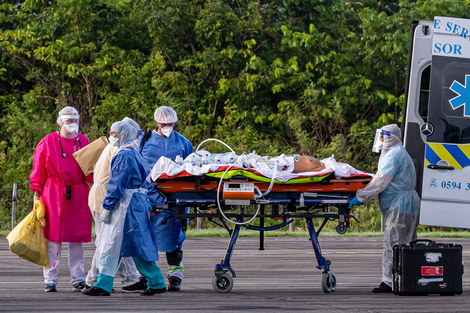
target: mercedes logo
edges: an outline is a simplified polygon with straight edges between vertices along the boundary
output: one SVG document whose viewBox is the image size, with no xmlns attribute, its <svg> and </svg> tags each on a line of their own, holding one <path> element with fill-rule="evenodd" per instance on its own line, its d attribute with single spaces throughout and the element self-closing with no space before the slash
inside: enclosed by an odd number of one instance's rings
<svg viewBox="0 0 470 313">
<path fill-rule="evenodd" d="M 426 135 L 424 136 L 429 136 L 433 134 L 434 129 L 433 125 L 430 123 L 424 123 L 420 128 L 422 134 Z"/>
</svg>

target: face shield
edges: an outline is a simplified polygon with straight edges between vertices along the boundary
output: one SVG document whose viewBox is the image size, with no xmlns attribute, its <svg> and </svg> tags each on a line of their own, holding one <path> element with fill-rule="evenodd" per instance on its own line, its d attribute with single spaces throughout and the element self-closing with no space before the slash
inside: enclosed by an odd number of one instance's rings
<svg viewBox="0 0 470 313">
<path fill-rule="evenodd" d="M 62 128 L 63 127 L 68 133 L 73 134 L 77 134 L 79 129 L 79 115 L 78 111 L 74 108 L 69 106 L 67 106 L 60 111 L 59 114 L 57 121 L 58 125 Z"/>
<path fill-rule="evenodd" d="M 377 153 L 378 153 L 383 149 L 384 145 L 385 144 L 389 143 L 391 136 L 391 132 L 386 130 L 381 129 L 377 129 L 373 145 L 372 152 Z"/>
<path fill-rule="evenodd" d="M 70 117 L 68 116 L 64 117 L 65 116 L 61 117 L 62 121 L 62 126 L 68 133 L 73 134 L 78 134 L 79 128 L 79 118 L 75 116 L 76 117 Z"/>
</svg>

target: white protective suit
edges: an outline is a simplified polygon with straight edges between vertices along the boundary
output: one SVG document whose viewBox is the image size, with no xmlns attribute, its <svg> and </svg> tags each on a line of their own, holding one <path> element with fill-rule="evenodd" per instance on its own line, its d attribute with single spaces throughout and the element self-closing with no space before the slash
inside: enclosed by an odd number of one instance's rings
<svg viewBox="0 0 470 313">
<path fill-rule="evenodd" d="M 418 220 L 420 201 L 419 197 L 415 189 L 416 179 L 416 172 L 411 158 L 403 146 L 400 140 L 401 132 L 396 124 L 381 127 L 392 134 L 389 136 L 384 136 L 384 141 L 382 150 L 378 165 L 378 172 L 366 187 L 357 191 L 356 197 L 361 202 L 379 195 L 379 199 L 380 211 L 384 218 L 385 229 L 384 233 L 382 267 L 382 282 L 391 287 L 392 283 L 392 250 L 394 245 L 404 244 L 416 239 L 416 231 Z"/>
</svg>

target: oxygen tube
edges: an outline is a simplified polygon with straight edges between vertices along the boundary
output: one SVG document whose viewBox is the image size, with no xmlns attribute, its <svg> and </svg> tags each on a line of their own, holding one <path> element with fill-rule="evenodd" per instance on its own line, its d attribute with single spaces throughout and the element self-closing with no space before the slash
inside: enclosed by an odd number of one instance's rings
<svg viewBox="0 0 470 313">
<path fill-rule="evenodd" d="M 219 211 L 225 220 L 230 223 L 237 225 L 245 225 L 251 223 L 258 215 L 261 207 L 261 203 L 258 203 L 258 207 L 255 214 L 252 218 L 245 222 L 241 222 L 233 221 L 224 214 L 220 204 L 220 189 L 224 178 L 226 173 L 233 167 L 230 165 L 224 172 L 221 178 L 220 178 L 217 190 L 217 204 Z M 261 198 L 265 196 L 270 193 L 274 184 L 274 178 L 277 170 L 278 160 L 273 167 L 273 171 L 270 184 L 267 190 L 263 194 L 257 186 L 253 186 L 258 193 L 259 194 L 254 196 L 256 200 Z M 215 141 L 220 143 L 227 147 L 231 152 L 235 153 L 232 148 L 222 141 L 214 138 L 209 138 L 200 143 L 195 151 L 198 152 L 201 146 L 206 142 L 211 141 Z"/>
</svg>

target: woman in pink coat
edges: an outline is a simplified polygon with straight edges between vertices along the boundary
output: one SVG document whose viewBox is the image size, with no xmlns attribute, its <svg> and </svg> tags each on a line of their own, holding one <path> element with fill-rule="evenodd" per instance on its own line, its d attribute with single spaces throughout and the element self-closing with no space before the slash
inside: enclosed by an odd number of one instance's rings
<svg viewBox="0 0 470 313">
<path fill-rule="evenodd" d="M 32 183 L 29 188 L 35 192 L 35 201 L 41 198 L 46 206 L 46 224 L 44 230 L 48 251 L 50 268 L 43 269 L 46 286 L 45 292 L 55 292 L 58 281 L 58 266 L 60 262 L 63 242 L 69 242 L 69 254 L 68 261 L 73 291 L 81 291 L 85 288 L 84 251 L 82 243 L 91 241 L 92 217 L 88 204 L 89 184 L 93 182 L 92 175 L 85 176 L 72 154 L 90 143 L 87 137 L 78 133 L 79 114 L 77 110 L 72 107 L 66 107 L 60 111 L 57 121 L 60 127 L 60 131 L 49 134 L 42 139 L 37 146 L 34 154 L 33 169 L 29 178 Z"/>
</svg>

